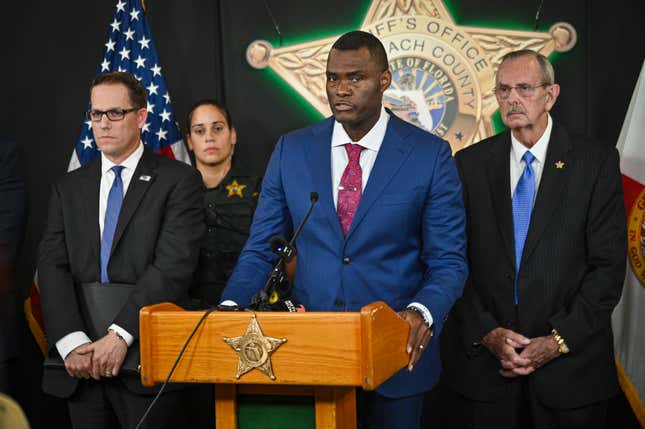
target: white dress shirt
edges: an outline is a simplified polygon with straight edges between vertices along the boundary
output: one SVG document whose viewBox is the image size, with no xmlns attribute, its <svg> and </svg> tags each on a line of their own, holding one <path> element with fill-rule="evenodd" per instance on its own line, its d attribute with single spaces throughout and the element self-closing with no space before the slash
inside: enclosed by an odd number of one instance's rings
<svg viewBox="0 0 645 429">
<path fill-rule="evenodd" d="M 334 206 L 337 206 L 338 194 L 338 189 L 345 169 L 349 161 L 348 155 L 344 145 L 349 143 L 362 145 L 365 149 L 361 152 L 359 161 L 362 171 L 362 190 L 364 190 L 368 181 L 369 177 L 385 135 L 389 119 L 389 115 L 382 106 L 379 118 L 376 123 L 363 138 L 355 142 L 350 138 L 340 122 L 335 121 L 332 134 L 331 147 L 332 187 L 333 192 Z"/>
<path fill-rule="evenodd" d="M 110 169 L 116 165 L 101 152 L 101 174 L 99 198 L 99 220 L 98 218 L 101 240 L 103 232 L 105 216 L 109 192 L 115 179 L 115 173 Z M 91 340 L 84 331 L 76 331 L 68 334 L 56 342 L 56 347 L 60 355 L 64 360 L 68 354 L 80 345 L 91 342 Z M 126 193 L 136 168 L 143 154 L 144 148 L 142 143 L 140 142 L 136 150 L 125 160 L 120 165 L 124 167 L 121 172 L 121 176 L 123 184 L 123 197 L 125 198 Z M 129 347 L 133 343 L 134 339 L 132 335 L 116 324 L 112 324 L 108 330 L 113 330 L 123 338 Z"/>
<path fill-rule="evenodd" d="M 530 149 L 535 158 L 532 164 L 535 180 L 535 189 L 534 202 L 536 197 L 545 163 L 548 146 L 552 129 L 552 120 L 549 114 L 547 120 L 547 126 L 543 134 L 534 145 Z M 511 131 L 510 177 L 511 199 L 520 178 L 524 172 L 525 166 L 522 158 L 525 152 L 529 149 L 517 140 Z"/>
</svg>

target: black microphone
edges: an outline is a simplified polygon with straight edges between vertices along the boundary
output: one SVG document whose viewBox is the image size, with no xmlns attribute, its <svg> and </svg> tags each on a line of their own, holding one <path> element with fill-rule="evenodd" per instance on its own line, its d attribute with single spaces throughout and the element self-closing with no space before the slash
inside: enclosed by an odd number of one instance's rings
<svg viewBox="0 0 645 429">
<path fill-rule="evenodd" d="M 318 200 L 319 196 L 317 192 L 310 192 L 310 201 L 311 203 L 309 208 L 303 219 L 300 224 L 296 230 L 289 243 L 289 246 L 293 246 L 302 229 L 304 225 L 307 221 L 312 211 L 314 206 Z"/>
<path fill-rule="evenodd" d="M 319 198 L 318 192 L 310 192 L 310 204 L 309 208 L 289 242 L 287 242 L 283 237 L 277 236 L 270 238 L 270 249 L 279 256 L 279 258 L 272 270 L 263 290 L 254 295 L 249 309 L 256 311 L 282 311 L 271 307 L 280 301 L 290 297 L 292 287 L 288 279 L 284 270 L 284 264 L 290 262 L 296 256 L 297 252 L 294 244 L 300 233 L 304 225 L 310 216 L 314 206 Z"/>
<path fill-rule="evenodd" d="M 270 239 L 270 250 L 275 253 L 282 258 L 285 263 L 289 263 L 295 257 L 296 251 L 294 247 L 281 236 L 275 236 Z"/>
<path fill-rule="evenodd" d="M 307 221 L 311 213 L 316 202 L 318 201 L 319 197 L 317 192 L 310 192 L 310 198 L 311 204 L 303 219 L 289 242 L 281 236 L 275 236 L 270 239 L 270 250 L 279 255 L 285 264 L 291 262 L 297 253 L 294 244 L 304 225 Z"/>
<path fill-rule="evenodd" d="M 301 303 L 291 298 L 287 299 L 282 299 L 270 305 L 270 311 L 298 312 L 306 312 L 305 306 Z"/>
</svg>

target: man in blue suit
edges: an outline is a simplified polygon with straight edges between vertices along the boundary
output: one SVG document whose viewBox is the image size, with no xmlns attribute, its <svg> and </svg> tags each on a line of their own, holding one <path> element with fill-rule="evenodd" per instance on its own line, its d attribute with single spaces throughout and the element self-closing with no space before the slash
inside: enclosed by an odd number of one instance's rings
<svg viewBox="0 0 645 429">
<path fill-rule="evenodd" d="M 410 358 L 407 369 L 402 370 L 373 392 L 358 392 L 359 423 L 366 428 L 414 428 L 419 426 L 424 392 L 433 387 L 441 373 L 437 341 L 429 341 L 441 331 L 444 318 L 461 293 L 467 274 L 465 254 L 465 219 L 460 182 L 448 143 L 399 119 L 382 107 L 382 97 L 392 80 L 383 44 L 367 32 L 355 31 L 342 36 L 332 45 L 327 64 L 327 94 L 334 116 L 310 127 L 286 134 L 278 142 L 267 169 L 249 238 L 222 298 L 245 306 L 263 286 L 275 260 L 268 246 L 271 236 L 288 236 L 308 212 L 310 192 L 318 192 L 320 199 L 297 241 L 298 256 L 293 297 L 313 311 L 357 311 L 366 304 L 381 300 L 397 311 L 411 326 L 407 347 Z"/>
</svg>

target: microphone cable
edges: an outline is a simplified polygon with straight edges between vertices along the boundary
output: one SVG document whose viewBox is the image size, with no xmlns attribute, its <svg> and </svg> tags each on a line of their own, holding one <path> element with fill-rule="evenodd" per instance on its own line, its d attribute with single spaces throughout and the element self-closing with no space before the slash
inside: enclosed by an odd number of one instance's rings
<svg viewBox="0 0 645 429">
<path fill-rule="evenodd" d="M 534 26 L 535 31 L 537 31 L 541 17 L 541 12 L 543 7 L 544 1 L 545 0 L 541 0 L 535 15 L 535 28 Z"/>
<path fill-rule="evenodd" d="M 159 391 L 139 421 L 135 429 L 139 429 L 147 417 L 153 407 L 165 389 L 183 355 L 187 347 L 197 331 L 203 322 L 210 313 L 217 310 L 217 307 L 210 307 L 204 314 L 197 323 L 193 330 L 185 342 L 170 371 L 163 384 Z"/>
<path fill-rule="evenodd" d="M 273 28 L 274 26 L 274 30 L 277 34 L 279 39 L 279 47 L 282 47 L 283 43 L 283 37 L 281 32 L 280 31 L 278 23 L 270 8 L 268 3 L 267 0 L 263 0 L 266 10 L 272 22 Z"/>
</svg>

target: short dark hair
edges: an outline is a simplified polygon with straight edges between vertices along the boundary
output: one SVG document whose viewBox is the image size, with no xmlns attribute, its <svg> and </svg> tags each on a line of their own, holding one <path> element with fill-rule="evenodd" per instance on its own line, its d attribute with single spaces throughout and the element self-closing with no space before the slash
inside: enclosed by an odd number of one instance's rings
<svg viewBox="0 0 645 429">
<path fill-rule="evenodd" d="M 202 99 L 194 103 L 191 107 L 187 115 L 186 126 L 186 133 L 190 135 L 190 128 L 193 114 L 196 109 L 204 105 L 210 105 L 218 109 L 224 116 L 228 125 L 229 129 L 233 129 L 233 124 L 231 116 L 229 110 L 220 102 L 216 100 L 207 98 L 208 99 Z"/>
<path fill-rule="evenodd" d="M 147 99 L 145 89 L 139 81 L 132 74 L 125 72 L 120 72 L 110 72 L 97 76 L 92 82 L 90 88 L 90 94 L 94 87 L 104 84 L 122 84 L 127 88 L 130 101 L 133 105 L 133 107 L 138 109 L 147 107 Z"/>
<path fill-rule="evenodd" d="M 551 85 L 555 83 L 554 68 L 548 59 L 540 53 L 529 49 L 521 49 L 523 50 L 511 51 L 504 55 L 501 59 L 498 67 L 498 71 L 504 62 L 510 60 L 528 56 L 529 57 L 533 57 L 538 62 L 540 69 L 542 79 L 541 83 Z"/>
<path fill-rule="evenodd" d="M 372 58 L 383 71 L 388 70 L 388 61 L 386 52 L 384 47 L 380 40 L 370 33 L 363 31 L 352 31 L 344 34 L 334 42 L 331 49 L 342 50 L 357 50 L 364 47 L 368 49 Z"/>
</svg>

